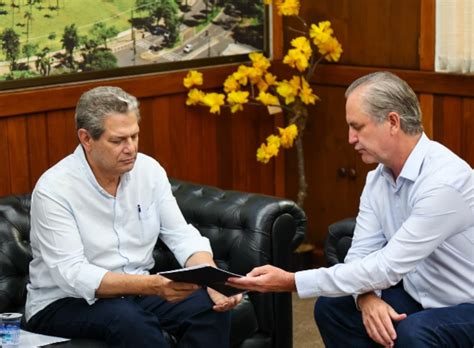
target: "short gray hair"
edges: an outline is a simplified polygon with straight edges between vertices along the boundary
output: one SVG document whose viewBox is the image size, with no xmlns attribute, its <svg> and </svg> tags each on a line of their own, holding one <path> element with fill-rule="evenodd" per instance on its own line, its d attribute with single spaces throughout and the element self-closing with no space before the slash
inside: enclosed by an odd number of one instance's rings
<svg viewBox="0 0 474 348">
<path fill-rule="evenodd" d="M 101 136 L 104 131 L 104 118 L 114 113 L 123 114 L 134 112 L 137 117 L 137 121 L 140 121 L 138 102 L 136 98 L 117 87 L 101 86 L 92 89 L 84 93 L 80 98 L 76 107 L 75 120 L 77 130 L 82 128 L 88 131 L 92 138 L 96 140 Z"/>
<path fill-rule="evenodd" d="M 414 135 L 423 132 L 423 127 L 421 121 L 421 109 L 416 95 L 412 89 L 406 82 L 390 72 L 376 72 L 364 76 L 353 82 L 347 89 L 345 94 L 346 98 L 358 88 L 362 86 L 366 89 L 362 91 L 363 108 L 365 112 L 377 122 L 382 123 L 390 112 L 397 112 L 400 116 L 401 129 L 407 134 Z"/>
</svg>

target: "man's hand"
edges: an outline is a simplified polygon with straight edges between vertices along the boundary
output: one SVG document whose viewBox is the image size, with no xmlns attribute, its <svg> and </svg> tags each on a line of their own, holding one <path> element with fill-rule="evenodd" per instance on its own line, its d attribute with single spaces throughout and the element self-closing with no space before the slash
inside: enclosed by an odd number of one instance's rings
<svg viewBox="0 0 474 348">
<path fill-rule="evenodd" d="M 213 310 L 217 311 L 218 312 L 223 312 L 228 311 L 235 307 L 237 304 L 241 302 L 243 297 L 242 294 L 238 294 L 230 297 L 227 297 L 213 289 L 208 287 L 207 289 L 209 296 L 214 303 Z"/>
<path fill-rule="evenodd" d="M 228 279 L 227 284 L 237 288 L 261 292 L 291 292 L 296 290 L 294 273 L 288 272 L 270 265 L 263 266 L 254 268 L 246 277 L 238 278 L 232 277 Z"/>
<path fill-rule="evenodd" d="M 362 313 L 363 323 L 368 334 L 375 342 L 387 347 L 393 347 L 397 336 L 392 321 L 399 321 L 404 319 L 408 316 L 405 314 L 398 314 L 391 306 L 371 292 L 366 294 L 360 295 L 357 299 L 357 301 Z"/>
<path fill-rule="evenodd" d="M 153 275 L 153 282 L 152 286 L 153 292 L 149 295 L 157 295 L 166 300 L 170 302 L 177 302 L 182 300 L 189 296 L 194 292 L 200 288 L 198 285 L 194 284 L 179 282 L 175 282 L 164 277 L 159 275 Z"/>
</svg>

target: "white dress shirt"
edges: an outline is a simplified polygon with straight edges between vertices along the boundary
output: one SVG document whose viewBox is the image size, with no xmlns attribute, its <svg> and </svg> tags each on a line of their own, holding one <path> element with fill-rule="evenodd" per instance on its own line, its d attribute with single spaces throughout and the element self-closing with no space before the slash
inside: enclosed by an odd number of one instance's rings
<svg viewBox="0 0 474 348">
<path fill-rule="evenodd" d="M 455 305 L 461 303 L 474 303 L 474 175 L 470 166 L 441 144 L 429 140 L 424 133 L 407 160 L 398 178 L 394 181 L 391 171 L 381 165 L 368 174 L 366 184 L 362 194 L 353 241 L 344 264 L 296 273 L 296 285 L 300 297 L 357 295 L 371 291 L 385 289 L 404 279 L 404 289 L 425 308 L 434 308 Z"/>
<path fill-rule="evenodd" d="M 33 191 L 31 205 L 31 244 L 34 257 L 30 264 L 30 282 L 27 287 L 26 320 L 51 303 L 65 297 L 84 298 L 90 305 L 96 301 L 95 292 L 107 271 L 131 274 L 147 274 L 154 264 L 152 252 L 159 236 L 174 254 L 182 266 L 194 252 L 203 251 L 212 253 L 208 239 L 204 237 L 191 225 L 187 224 L 178 207 L 164 169 L 152 158 L 139 153 L 133 169 L 122 175 L 115 197 L 106 192 L 98 183 L 89 166 L 80 144 L 74 152 L 44 173 Z"/>
</svg>

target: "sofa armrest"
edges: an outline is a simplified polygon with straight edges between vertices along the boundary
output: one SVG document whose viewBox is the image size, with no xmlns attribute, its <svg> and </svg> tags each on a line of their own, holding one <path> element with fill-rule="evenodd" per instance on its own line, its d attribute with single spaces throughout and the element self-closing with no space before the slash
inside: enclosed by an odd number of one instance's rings
<svg viewBox="0 0 474 348">
<path fill-rule="evenodd" d="M 356 218 L 349 218 L 347 219 L 341 220 L 333 224 L 328 227 L 328 234 L 325 241 L 324 248 L 325 259 L 328 267 L 329 267 L 338 263 L 343 263 L 346 255 L 352 243 L 352 239 L 356 223 Z"/>
</svg>

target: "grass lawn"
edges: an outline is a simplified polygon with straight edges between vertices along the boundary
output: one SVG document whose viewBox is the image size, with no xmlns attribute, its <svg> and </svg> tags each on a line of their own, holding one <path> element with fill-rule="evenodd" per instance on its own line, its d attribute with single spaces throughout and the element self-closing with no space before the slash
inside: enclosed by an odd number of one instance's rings
<svg viewBox="0 0 474 348">
<path fill-rule="evenodd" d="M 135 0 L 42 0 L 41 4 L 34 4 L 31 9 L 33 19 L 30 26 L 29 43 L 38 44 L 40 50 L 47 45 L 53 51 L 60 50 L 62 45 L 61 40 L 65 26 L 75 23 L 80 36 L 87 35 L 94 23 L 102 21 L 108 26 L 114 26 L 120 31 L 124 31 L 130 28 L 129 20 L 131 16 L 130 8 L 135 7 Z M 0 0 L 0 21 L 0 34 L 6 27 L 12 27 L 20 36 L 20 40 L 22 45 L 26 43 L 26 22 L 25 13 L 30 10 L 26 0 L 16 0 L 15 3 L 21 6 L 14 9 L 10 6 L 11 0 Z M 55 33 L 55 40 L 49 40 L 48 37 L 51 33 Z M 50 9 L 50 6 L 54 8 L 59 2 L 59 10 Z M 0 60 L 6 60 L 2 52 L 0 52 Z M 134 18 L 139 15 L 143 16 L 143 12 L 137 14 L 134 10 Z"/>
</svg>

